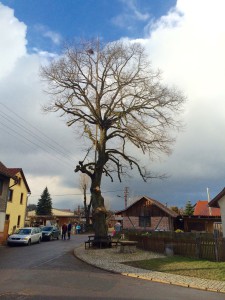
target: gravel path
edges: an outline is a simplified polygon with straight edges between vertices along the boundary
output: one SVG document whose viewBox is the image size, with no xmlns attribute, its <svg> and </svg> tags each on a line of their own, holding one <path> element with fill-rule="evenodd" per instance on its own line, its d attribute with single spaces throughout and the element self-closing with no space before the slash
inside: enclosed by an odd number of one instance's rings
<svg viewBox="0 0 225 300">
<path fill-rule="evenodd" d="M 120 247 L 116 248 L 102 249 L 85 249 L 83 244 L 79 247 L 74 249 L 75 256 L 85 262 L 102 269 L 113 272 L 122 274 L 123 275 L 158 282 L 177 285 L 193 288 L 217 292 L 225 293 L 225 281 L 219 281 L 200 279 L 199 278 L 183 276 L 159 272 L 155 271 L 145 270 L 122 264 L 124 262 L 142 260 L 155 258 L 160 257 L 164 257 L 164 255 L 159 254 L 147 251 L 143 251 L 139 249 L 134 253 L 120 253 Z"/>
</svg>

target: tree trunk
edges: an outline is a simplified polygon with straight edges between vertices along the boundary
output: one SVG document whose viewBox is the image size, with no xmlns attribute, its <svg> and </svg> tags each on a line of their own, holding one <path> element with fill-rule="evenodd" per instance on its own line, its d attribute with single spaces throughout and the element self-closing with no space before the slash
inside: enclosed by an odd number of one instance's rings
<svg viewBox="0 0 225 300">
<path fill-rule="evenodd" d="M 88 228 L 90 224 L 90 215 L 91 201 L 90 204 L 87 204 L 87 197 L 86 193 L 87 187 L 85 183 L 83 188 L 84 196 L 84 208 L 86 223 L 86 228 Z"/>
<path fill-rule="evenodd" d="M 106 139 L 106 129 L 104 128 L 99 127 L 100 135 L 100 137 L 97 143 L 98 147 L 98 158 L 96 164 L 94 173 L 92 177 L 91 188 L 91 199 L 92 207 L 93 227 L 94 231 L 96 240 L 101 238 L 106 239 L 108 235 L 108 228 L 106 222 L 106 216 L 107 214 L 104 203 L 104 199 L 101 194 L 101 182 L 103 171 L 104 166 L 107 160 L 105 155 Z"/>
<path fill-rule="evenodd" d="M 106 222 L 106 210 L 104 204 L 104 199 L 101 194 L 101 191 L 99 190 L 94 190 L 92 193 L 91 198 L 92 196 L 92 211 L 93 223 L 93 227 L 95 234 L 96 237 L 106 237 L 108 234 L 108 230 Z"/>
</svg>

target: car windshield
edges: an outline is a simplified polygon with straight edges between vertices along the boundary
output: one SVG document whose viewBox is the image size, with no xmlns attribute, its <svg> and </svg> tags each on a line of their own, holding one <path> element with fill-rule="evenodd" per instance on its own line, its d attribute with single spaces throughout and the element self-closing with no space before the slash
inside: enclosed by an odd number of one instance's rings
<svg viewBox="0 0 225 300">
<path fill-rule="evenodd" d="M 43 227 L 42 230 L 43 231 L 50 231 L 54 228 L 53 227 L 45 226 L 47 227 Z"/>
<path fill-rule="evenodd" d="M 17 234 L 23 235 L 27 235 L 31 233 L 31 229 L 21 229 L 19 230 L 18 230 Z"/>
</svg>

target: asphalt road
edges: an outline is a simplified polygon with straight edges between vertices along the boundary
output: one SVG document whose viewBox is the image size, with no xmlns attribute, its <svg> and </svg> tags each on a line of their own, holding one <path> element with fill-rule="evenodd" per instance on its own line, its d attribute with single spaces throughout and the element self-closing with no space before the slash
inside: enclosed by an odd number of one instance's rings
<svg viewBox="0 0 225 300">
<path fill-rule="evenodd" d="M 18 299 L 51 300 L 90 299 L 103 299 L 107 300 L 111 299 L 128 300 L 134 299 L 143 300 L 197 300 L 201 299 L 208 300 L 225 300 L 225 294 L 214 293 L 164 284 L 156 283 L 139 279 L 131 278 L 117 274 L 109 273 L 93 267 L 76 259 L 73 254 L 73 249 L 87 238 L 82 235 L 76 235 L 69 241 L 56 240 L 35 245 L 18 247 L 0 247 L 0 299 Z"/>
</svg>

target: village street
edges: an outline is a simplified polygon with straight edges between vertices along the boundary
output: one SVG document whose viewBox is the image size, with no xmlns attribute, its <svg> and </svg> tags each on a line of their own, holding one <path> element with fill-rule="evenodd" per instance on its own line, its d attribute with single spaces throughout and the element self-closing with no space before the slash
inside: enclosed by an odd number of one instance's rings
<svg viewBox="0 0 225 300">
<path fill-rule="evenodd" d="M 174 300 L 179 299 L 188 300 L 192 300 L 204 298 L 204 300 L 220 300 L 224 299 L 224 294 L 207 292 L 188 288 L 165 284 L 156 283 L 144 280 L 126 277 L 119 274 L 110 273 L 93 267 L 75 258 L 72 250 L 88 238 L 83 235 L 76 235 L 69 241 L 56 240 L 35 245 L 19 247 L 8 247 L 4 246 L 0 247 L 0 299 L 41 299 L 39 300 L 52 299 L 56 300 L 65 299 L 106 299 L 140 299 L 165 300 L 169 299 Z"/>
</svg>

